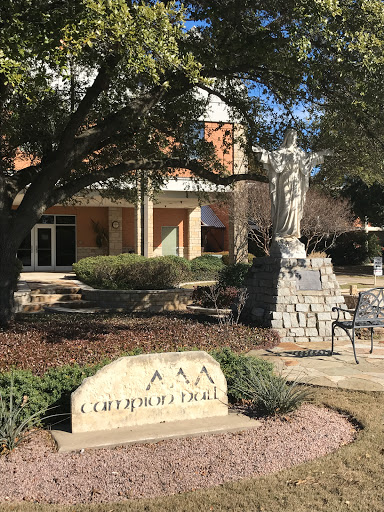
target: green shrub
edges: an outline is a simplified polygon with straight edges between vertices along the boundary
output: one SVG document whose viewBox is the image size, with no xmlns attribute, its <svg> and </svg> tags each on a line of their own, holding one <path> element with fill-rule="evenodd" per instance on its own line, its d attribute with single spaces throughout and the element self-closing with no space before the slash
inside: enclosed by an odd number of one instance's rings
<svg viewBox="0 0 384 512">
<path fill-rule="evenodd" d="M 146 258 L 142 256 L 134 254 L 123 254 L 116 256 L 101 256 L 92 258 L 85 258 L 74 265 L 74 270 L 78 278 L 87 284 L 97 288 L 106 289 L 165 289 L 175 287 L 182 281 L 190 279 L 190 264 L 186 259 L 175 256 L 168 256 L 153 258 Z"/>
<path fill-rule="evenodd" d="M 30 435 L 31 428 L 40 423 L 42 415 L 44 411 L 38 411 L 33 414 L 28 412 L 29 406 L 28 401 L 28 397 L 24 396 L 22 400 L 16 400 L 14 394 L 13 377 L 11 376 L 8 399 L 4 396 L 0 395 L 0 454 L 4 449 L 11 451 L 26 438 Z"/>
<path fill-rule="evenodd" d="M 377 236 L 372 233 L 368 234 L 364 232 L 348 232 L 341 235 L 336 241 L 334 247 L 327 251 L 332 259 L 334 264 L 341 265 L 356 265 L 368 263 L 373 259 L 373 257 L 382 255 L 382 250 Z"/>
<path fill-rule="evenodd" d="M 229 265 L 229 254 L 228 252 L 224 252 L 222 256 L 222 260 L 225 265 Z M 248 253 L 248 263 L 251 264 L 252 264 L 253 260 L 255 257 L 255 255 L 251 253 Z M 262 254 L 262 256 L 265 256 L 265 254 Z"/>
<path fill-rule="evenodd" d="M 156 260 L 163 270 L 164 274 L 169 274 L 168 281 L 174 283 L 174 285 L 178 285 L 181 282 L 190 280 L 192 275 L 191 270 L 191 262 L 181 257 L 171 255 L 165 256 L 150 259 L 151 262 Z"/>
<path fill-rule="evenodd" d="M 302 386 L 296 381 L 290 383 L 281 375 L 275 375 L 271 372 L 267 372 L 261 373 L 258 368 L 246 362 L 244 371 L 236 379 L 236 385 L 239 392 L 246 399 L 250 400 L 255 414 L 269 416 L 286 414 L 295 410 L 304 402 L 312 399 L 312 389 Z"/>
<path fill-rule="evenodd" d="M 28 403 L 28 409 L 23 410 L 20 414 L 20 420 L 22 421 L 26 420 L 28 416 L 32 415 L 40 411 L 45 412 L 49 405 L 52 405 L 50 398 L 43 389 L 40 377 L 34 376 L 30 370 L 14 370 L 13 371 L 0 374 L 0 396 L 5 403 L 9 402 L 12 396 L 15 404 L 19 404 L 23 403 L 25 397 L 27 397 Z"/>
<path fill-rule="evenodd" d="M 272 375 L 273 365 L 269 362 L 255 357 L 238 354 L 227 348 L 217 349 L 210 352 L 210 355 L 219 362 L 221 368 L 227 381 L 228 391 L 228 397 L 231 402 L 233 402 L 248 398 L 248 393 L 243 391 L 239 385 L 247 376 L 250 368 L 256 373 L 267 377 Z"/>
<path fill-rule="evenodd" d="M 116 274 L 116 279 L 117 287 L 121 289 L 166 289 L 175 287 L 181 282 L 189 279 L 190 273 L 190 268 L 188 262 L 182 258 L 167 256 L 164 257 L 148 258 L 131 265 L 120 265 Z"/>
<path fill-rule="evenodd" d="M 115 256 L 101 256 L 84 258 L 73 265 L 73 269 L 79 279 L 85 283 L 98 288 L 104 288 L 111 289 L 118 288 L 116 275 L 120 266 L 123 265 L 130 265 L 146 259 L 140 255 L 127 253 Z"/>
<path fill-rule="evenodd" d="M 192 275 L 194 280 L 215 280 L 218 278 L 219 272 L 224 266 L 222 259 L 212 255 L 203 255 L 195 258 L 191 261 L 191 267 Z"/>
<path fill-rule="evenodd" d="M 20 404 L 25 403 L 28 405 L 20 410 L 18 416 L 19 421 L 28 423 L 29 418 L 33 418 L 36 425 L 40 422 L 48 409 L 54 406 L 54 414 L 69 413 L 70 395 L 81 383 L 83 379 L 94 374 L 100 368 L 111 361 L 105 360 L 97 365 L 80 367 L 78 364 L 64 366 L 48 370 L 42 377 L 34 376 L 30 370 L 15 370 L 0 374 L 0 394 L 3 403 L 9 403 L 12 399 L 15 404 Z"/>
<path fill-rule="evenodd" d="M 247 274 L 251 265 L 246 263 L 239 263 L 225 266 L 220 270 L 219 275 L 219 285 L 224 288 L 227 287 L 235 287 L 240 288 L 244 285 L 244 281 Z"/>
<path fill-rule="evenodd" d="M 94 257 L 89 257 L 81 259 L 77 263 L 73 264 L 73 270 L 75 273 L 77 278 L 88 285 L 93 286 L 97 284 L 96 282 L 95 271 L 98 267 L 109 260 L 110 256 L 98 256 Z"/>
</svg>

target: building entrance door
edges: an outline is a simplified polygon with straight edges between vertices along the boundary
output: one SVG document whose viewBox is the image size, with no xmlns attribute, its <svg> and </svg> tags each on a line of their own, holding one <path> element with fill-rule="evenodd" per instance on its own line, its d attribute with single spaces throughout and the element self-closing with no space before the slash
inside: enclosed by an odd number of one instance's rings
<svg viewBox="0 0 384 512">
<path fill-rule="evenodd" d="M 53 226 L 39 225 L 34 226 L 35 236 L 35 271 L 54 271 L 54 263 L 53 259 L 54 253 L 54 245 Z"/>
<path fill-rule="evenodd" d="M 162 227 L 162 256 L 169 255 L 178 255 L 178 227 Z"/>
<path fill-rule="evenodd" d="M 43 215 L 40 221 L 41 223 L 35 225 L 31 232 L 23 241 L 17 253 L 17 257 L 23 262 L 23 271 L 66 271 L 72 269 L 72 265 L 76 260 L 76 235 L 75 216 L 57 215 Z"/>
</svg>

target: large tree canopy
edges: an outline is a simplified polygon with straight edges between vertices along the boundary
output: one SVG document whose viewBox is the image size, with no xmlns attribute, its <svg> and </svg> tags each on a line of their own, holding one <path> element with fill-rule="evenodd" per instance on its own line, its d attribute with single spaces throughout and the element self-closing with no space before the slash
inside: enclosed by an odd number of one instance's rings
<svg viewBox="0 0 384 512">
<path fill-rule="evenodd" d="M 173 2 L 113 0 L 8 0 L 0 4 L 0 289 L 0 323 L 10 318 L 12 290 L 9 268 L 20 243 L 47 208 L 72 196 L 87 187 L 106 182 L 113 193 L 135 194 L 135 187 L 120 186 L 122 182 L 135 184 L 144 173 L 155 187 L 180 167 L 188 168 L 197 177 L 225 184 L 245 176 L 227 176 L 209 144 L 196 142 L 195 123 L 204 112 L 206 101 L 196 94 L 196 87 L 216 94 L 235 110 L 237 120 L 247 126 L 250 144 L 256 141 L 265 147 L 274 147 L 288 123 L 311 134 L 309 122 L 301 120 L 300 111 L 325 112 L 316 122 L 314 134 L 318 136 L 318 125 L 325 121 L 337 129 L 343 129 L 338 120 L 344 120 L 346 133 L 348 120 L 381 150 L 380 117 L 377 107 L 382 102 L 381 73 L 383 62 L 384 7 L 381 0 L 191 0 L 182 5 Z M 354 152 L 351 144 L 338 149 L 337 157 L 341 162 L 360 159 L 364 153 Z M 15 171 L 14 163 L 17 154 L 26 154 L 31 161 L 23 170 Z M 11 209 L 15 196 L 24 191 L 24 197 L 17 210 Z M 324 142 L 337 146 L 337 136 Z M 256 166 L 253 178 L 262 179 Z"/>
</svg>

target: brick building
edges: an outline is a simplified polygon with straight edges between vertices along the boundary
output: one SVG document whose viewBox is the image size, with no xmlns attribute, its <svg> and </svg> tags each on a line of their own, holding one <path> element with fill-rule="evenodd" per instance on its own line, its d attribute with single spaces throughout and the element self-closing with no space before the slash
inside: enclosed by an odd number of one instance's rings
<svg viewBox="0 0 384 512">
<path fill-rule="evenodd" d="M 63 271 L 70 270 L 73 263 L 84 257 L 105 254 L 113 255 L 125 252 L 133 252 L 150 257 L 173 254 L 192 259 L 201 254 L 201 202 L 196 186 L 186 172 L 185 173 L 177 179 L 171 179 L 153 200 L 145 196 L 140 204 L 132 204 L 122 200 L 114 202 L 94 192 L 85 194 L 76 198 L 75 205 L 57 205 L 46 211 L 19 248 L 18 257 L 22 260 L 25 271 Z M 230 172 L 235 173 L 246 172 L 246 162 L 242 148 L 235 143 L 224 149 L 223 138 L 232 137 L 238 126 L 230 121 L 228 113 L 221 102 L 213 99 L 210 104 L 210 109 L 202 124 L 204 137 L 215 145 L 218 156 Z M 234 228 L 228 225 L 229 236 L 233 238 Z M 22 197 L 18 196 L 15 202 L 15 208 L 20 202 Z M 213 186 L 205 189 L 214 190 Z"/>
</svg>

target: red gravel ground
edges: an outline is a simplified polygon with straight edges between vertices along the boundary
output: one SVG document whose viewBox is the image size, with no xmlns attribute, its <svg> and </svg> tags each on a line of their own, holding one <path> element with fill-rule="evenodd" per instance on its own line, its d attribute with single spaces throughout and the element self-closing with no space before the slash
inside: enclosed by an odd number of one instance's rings
<svg viewBox="0 0 384 512">
<path fill-rule="evenodd" d="M 49 434 L 45 432 L 37 433 L 12 453 L 0 457 L 0 503 L 24 501 L 61 504 L 69 504 L 114 502 L 147 497 L 156 497 L 220 485 L 225 482 L 258 476 L 278 471 L 330 453 L 342 445 L 352 442 L 355 436 L 355 431 L 345 417 L 333 411 L 306 404 L 292 416 L 281 419 L 263 419 L 261 428 L 233 434 L 212 435 L 198 438 L 170 440 L 154 444 L 133 445 L 111 449 L 86 450 L 81 453 L 60 454 L 55 451 Z"/>
</svg>

